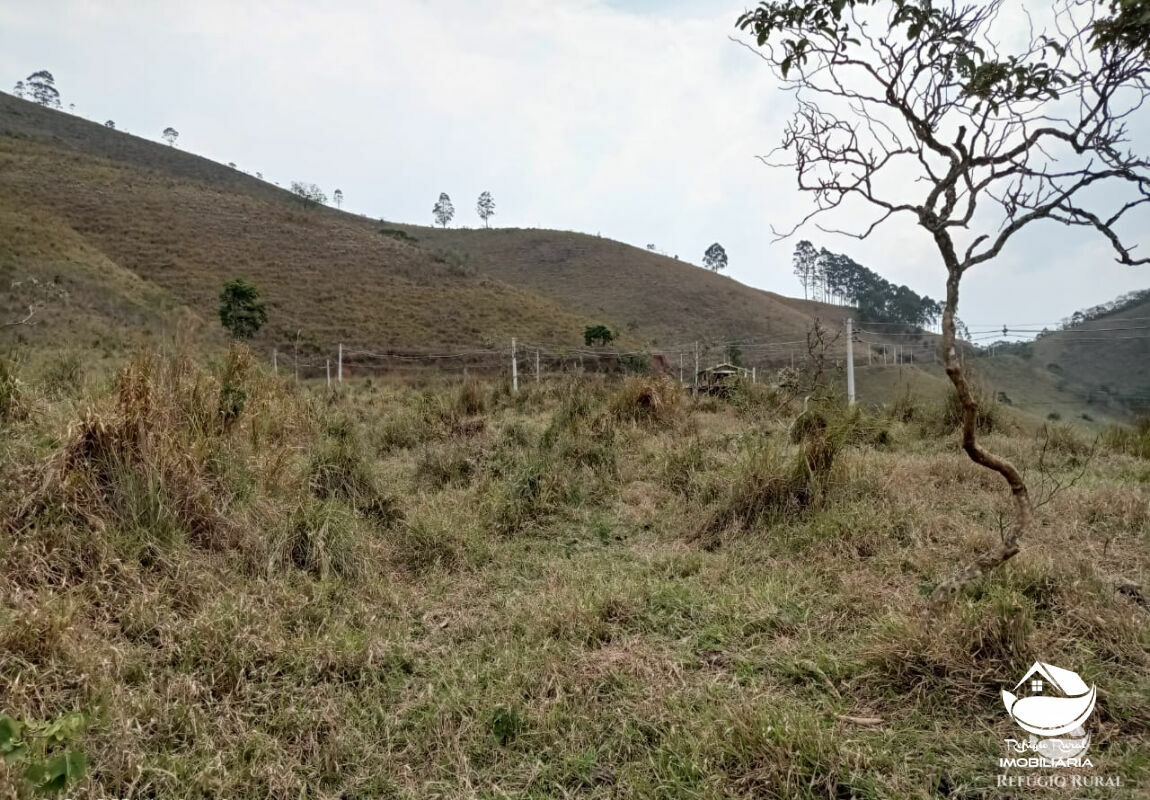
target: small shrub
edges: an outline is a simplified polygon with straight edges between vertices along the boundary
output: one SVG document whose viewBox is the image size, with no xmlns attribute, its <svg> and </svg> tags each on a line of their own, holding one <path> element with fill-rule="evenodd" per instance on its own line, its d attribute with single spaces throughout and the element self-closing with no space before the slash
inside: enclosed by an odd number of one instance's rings
<svg viewBox="0 0 1150 800">
<path fill-rule="evenodd" d="M 1150 459 L 1150 418 L 1140 418 L 1134 427 L 1118 426 L 1112 426 L 1106 429 L 1102 436 L 1102 443 L 1111 452 L 1138 457 L 1145 459 Z"/>
<path fill-rule="evenodd" d="M 1048 422 L 1044 424 L 1040 434 L 1044 441 L 1044 447 L 1051 452 L 1069 456 L 1081 456 L 1090 452 L 1091 447 L 1071 426 L 1063 424 L 1053 424 Z"/>
<path fill-rule="evenodd" d="M 433 568 L 451 569 L 457 567 L 461 558 L 461 545 L 457 534 L 446 526 L 434 525 L 423 519 L 417 519 L 400 524 L 389 537 L 389 543 L 392 556 L 399 565 L 411 572 L 421 573 Z"/>
<path fill-rule="evenodd" d="M 384 236 L 395 239 L 398 241 L 414 244 L 418 243 L 418 238 L 413 236 L 402 230 L 390 228 L 380 228 L 379 233 Z"/>
<path fill-rule="evenodd" d="M 230 430 L 244 411 L 248 394 L 246 387 L 254 363 L 249 350 L 241 345 L 233 344 L 227 353 L 221 377 L 218 398 L 218 413 L 221 425 L 226 430 Z"/>
<path fill-rule="evenodd" d="M 564 475 L 556 470 L 553 461 L 538 453 L 534 453 L 511 468 L 499 489 L 495 502 L 494 516 L 497 528 L 505 534 L 531 528 L 558 512 L 564 504 L 565 490 Z"/>
<path fill-rule="evenodd" d="M 676 382 L 668 378 L 653 378 L 633 377 L 627 379 L 611 400 L 610 405 L 611 412 L 617 419 L 652 424 L 665 424 L 676 417 L 682 406 L 682 390 Z"/>
<path fill-rule="evenodd" d="M 779 413 L 785 406 L 788 400 L 780 391 L 765 384 L 742 380 L 736 382 L 731 389 L 729 400 L 734 407 L 744 416 L 757 419 Z"/>
<path fill-rule="evenodd" d="M 418 482 L 434 490 L 440 490 L 448 486 L 465 485 L 470 482 L 475 472 L 475 464 L 461 448 L 451 446 L 428 447 L 417 466 L 415 476 Z"/>
<path fill-rule="evenodd" d="M 833 466 L 842 441 L 835 435 L 831 435 L 825 421 L 821 425 L 812 423 L 806 428 L 797 451 L 789 457 L 775 448 L 758 445 L 749 450 L 737 465 L 724 494 L 710 510 L 692 537 L 708 547 L 717 546 L 723 531 L 731 528 L 746 530 L 761 525 L 771 525 L 793 519 L 822 501 L 829 483 Z"/>
<path fill-rule="evenodd" d="M 83 386 L 84 372 L 83 364 L 79 356 L 73 352 L 54 359 L 44 371 L 42 379 L 46 391 L 51 395 L 59 397 L 68 397 L 75 396 Z"/>
<path fill-rule="evenodd" d="M 337 501 L 312 501 L 304 502 L 291 514 L 283 528 L 272 539 L 269 550 L 268 566 L 270 572 L 285 567 L 294 567 L 322 579 L 335 575 L 348 578 L 360 577 L 365 573 L 366 547 L 359 534 L 354 516 L 345 505 Z"/>
<path fill-rule="evenodd" d="M 29 413 L 22 382 L 17 378 L 14 370 L 7 360 L 0 358 L 0 422 L 9 422 L 24 419 Z"/>
<path fill-rule="evenodd" d="M 321 500 L 336 498 L 343 500 L 352 508 L 386 527 L 402 517 L 395 500 L 381 489 L 365 458 L 354 430 L 347 421 L 339 421 L 328 429 L 329 438 L 317 450 L 312 459 L 309 471 L 309 485 L 314 496 Z"/>
<path fill-rule="evenodd" d="M 455 396 L 455 406 L 459 414 L 465 416 L 472 416 L 485 413 L 487 409 L 487 397 L 481 384 L 473 380 L 467 380 L 460 387 Z"/>
<path fill-rule="evenodd" d="M 894 403 L 890 406 L 889 415 L 891 419 L 905 423 L 910 423 L 922 420 L 925 414 L 923 406 L 912 393 L 911 389 L 908 385 L 904 392 L 897 397 Z"/>
<path fill-rule="evenodd" d="M 0 712 L 0 759 L 6 764 L 21 768 L 23 782 L 28 796 L 55 795 L 71 784 L 83 778 L 87 768 L 87 760 L 83 753 L 74 746 L 87 723 L 85 716 L 71 711 L 50 722 L 22 722 Z"/>
<path fill-rule="evenodd" d="M 977 405 L 975 424 L 977 432 L 985 435 L 1001 429 L 1003 423 L 1001 407 L 991 395 L 972 382 L 971 390 Z M 952 389 L 933 419 L 934 432 L 950 432 L 961 428 L 964 414 L 961 402 L 956 391 Z"/>
<path fill-rule="evenodd" d="M 463 277 L 474 275 L 477 270 L 472 266 L 470 255 L 447 248 L 436 249 L 432 254 L 432 258 L 437 262 L 445 265 L 451 274 Z"/>
<path fill-rule="evenodd" d="M 673 447 L 667 451 L 662 468 L 662 481 L 669 489 L 685 497 L 690 497 L 701 491 L 700 478 L 709 471 L 713 464 L 702 444 L 698 439 L 693 439 L 684 445 Z"/>
</svg>

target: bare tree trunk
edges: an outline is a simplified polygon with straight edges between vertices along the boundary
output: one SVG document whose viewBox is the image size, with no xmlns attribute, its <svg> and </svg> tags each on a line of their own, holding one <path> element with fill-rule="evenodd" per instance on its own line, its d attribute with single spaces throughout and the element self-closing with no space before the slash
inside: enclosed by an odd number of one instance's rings
<svg viewBox="0 0 1150 800">
<path fill-rule="evenodd" d="M 1021 475 L 1012 463 L 982 448 L 976 439 L 978 405 L 962 367 L 957 349 L 955 317 L 959 296 L 959 288 L 962 272 L 951 239 L 946 231 L 933 232 L 948 270 L 946 301 L 942 317 L 941 346 L 946 372 L 957 393 L 962 410 L 962 447 L 973 462 L 1001 474 L 1011 490 L 1015 506 L 1015 519 L 997 548 L 984 552 L 955 575 L 937 585 L 930 597 L 930 608 L 935 611 L 954 598 L 964 587 L 1003 564 L 1018 553 L 1020 539 L 1033 525 L 1033 506 Z"/>
</svg>

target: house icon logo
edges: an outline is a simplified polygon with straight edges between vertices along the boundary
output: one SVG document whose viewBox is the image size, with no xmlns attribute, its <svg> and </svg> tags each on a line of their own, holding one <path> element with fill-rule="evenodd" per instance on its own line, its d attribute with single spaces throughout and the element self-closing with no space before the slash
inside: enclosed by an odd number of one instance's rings
<svg viewBox="0 0 1150 800">
<path fill-rule="evenodd" d="M 1087 686 L 1077 673 L 1037 661 L 1011 691 L 1002 690 L 1003 702 L 1010 716 L 1024 730 L 1039 737 L 1055 737 L 1074 732 L 1081 728 L 1094 709 L 1097 692 L 1096 686 Z"/>
</svg>

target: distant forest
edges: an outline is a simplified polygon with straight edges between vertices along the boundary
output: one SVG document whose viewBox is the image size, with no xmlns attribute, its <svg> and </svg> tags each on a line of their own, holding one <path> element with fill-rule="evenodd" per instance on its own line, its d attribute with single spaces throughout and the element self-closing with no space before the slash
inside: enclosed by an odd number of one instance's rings
<svg viewBox="0 0 1150 800">
<path fill-rule="evenodd" d="M 845 255 L 831 252 L 824 248 L 817 250 L 811 242 L 803 240 L 796 245 L 793 261 L 795 274 L 803 288 L 805 298 L 853 306 L 858 309 L 862 321 L 900 323 L 916 327 L 933 328 L 942 314 L 942 304 L 926 296 L 921 296 L 904 285 L 896 285 Z"/>
<path fill-rule="evenodd" d="M 1108 302 L 1075 312 L 1071 316 L 1062 320 L 1060 328 L 1065 330 L 1077 327 L 1085 323 L 1105 316 L 1123 311 L 1142 303 L 1150 301 L 1150 289 L 1130 291 Z"/>
</svg>

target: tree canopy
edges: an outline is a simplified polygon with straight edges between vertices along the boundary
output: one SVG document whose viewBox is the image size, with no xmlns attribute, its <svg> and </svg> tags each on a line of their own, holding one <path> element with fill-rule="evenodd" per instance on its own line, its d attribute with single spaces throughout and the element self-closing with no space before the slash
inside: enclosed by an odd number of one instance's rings
<svg viewBox="0 0 1150 800">
<path fill-rule="evenodd" d="M 222 325 L 234 339 L 250 339 L 255 335 L 267 320 L 267 312 L 256 287 L 241 279 L 235 279 L 226 283 L 220 295 L 219 315 Z"/>
<path fill-rule="evenodd" d="M 707 248 L 704 254 L 704 266 L 709 269 L 717 272 L 726 268 L 728 264 L 728 257 L 724 248 L 717 241 Z"/>
<path fill-rule="evenodd" d="M 601 324 L 590 326 L 586 326 L 584 333 L 584 341 L 586 346 L 603 345 L 607 345 L 616 338 L 615 334 L 606 326 Z"/>
<path fill-rule="evenodd" d="M 445 228 L 454 216 L 454 207 L 448 194 L 444 192 L 440 194 L 438 199 L 433 208 L 433 215 L 436 223 Z"/>
<path fill-rule="evenodd" d="M 477 212 L 479 217 L 484 221 L 485 227 L 489 227 L 488 222 L 489 218 L 495 214 L 495 203 L 491 194 L 489 191 L 483 191 L 480 195 L 477 202 Z"/>
<path fill-rule="evenodd" d="M 40 70 L 28 76 L 24 83 L 24 90 L 31 95 L 32 100 L 41 105 L 54 108 L 61 108 L 60 94 L 55 85 L 55 79 L 51 72 L 44 70 Z"/>
<path fill-rule="evenodd" d="M 297 181 L 292 181 L 290 188 L 291 193 L 302 203 L 309 208 L 327 203 L 327 196 L 317 184 Z"/>
</svg>

